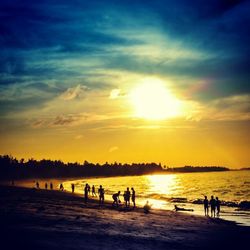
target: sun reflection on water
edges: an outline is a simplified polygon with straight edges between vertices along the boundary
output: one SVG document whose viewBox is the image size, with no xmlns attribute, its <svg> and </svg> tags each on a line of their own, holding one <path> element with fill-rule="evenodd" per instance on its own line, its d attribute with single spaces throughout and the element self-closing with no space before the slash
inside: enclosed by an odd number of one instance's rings
<svg viewBox="0 0 250 250">
<path fill-rule="evenodd" d="M 174 188 L 176 188 L 177 183 L 176 179 L 176 175 L 152 175 L 148 176 L 145 176 L 148 178 L 150 185 L 150 189 L 154 192 L 160 194 L 167 194 L 171 192 Z"/>
<path fill-rule="evenodd" d="M 162 208 L 166 203 L 167 202 L 161 199 L 164 196 L 168 196 L 168 194 L 171 194 L 178 184 L 177 180 L 176 175 L 150 175 L 148 176 L 144 176 L 148 179 L 149 187 L 149 193 L 154 194 L 155 198 L 156 199 L 150 199 L 149 201 L 154 204 L 154 208 Z"/>
</svg>

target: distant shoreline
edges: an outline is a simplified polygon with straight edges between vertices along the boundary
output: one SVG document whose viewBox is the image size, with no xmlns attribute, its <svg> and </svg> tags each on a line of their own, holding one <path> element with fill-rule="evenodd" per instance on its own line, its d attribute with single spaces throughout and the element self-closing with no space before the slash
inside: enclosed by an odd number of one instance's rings
<svg viewBox="0 0 250 250">
<path fill-rule="evenodd" d="M 65 179 L 84 178 L 104 178 L 115 177 L 134 176 L 152 175 L 163 174 L 175 174 L 202 173 L 211 173 L 218 172 L 237 171 L 250 171 L 250 169 L 230 169 L 228 170 L 223 170 L 215 171 L 217 170 L 201 171 L 187 171 L 169 170 L 165 170 L 158 172 L 146 173 L 138 174 L 118 175 L 74 175 L 56 176 L 58 175 L 52 176 L 47 176 L 49 175 L 43 176 L 18 176 L 10 177 L 0 176 L 0 182 L 8 182 L 21 180 L 42 179 L 40 180 L 47 179 L 55 179 L 53 178 L 60 179 Z"/>
</svg>

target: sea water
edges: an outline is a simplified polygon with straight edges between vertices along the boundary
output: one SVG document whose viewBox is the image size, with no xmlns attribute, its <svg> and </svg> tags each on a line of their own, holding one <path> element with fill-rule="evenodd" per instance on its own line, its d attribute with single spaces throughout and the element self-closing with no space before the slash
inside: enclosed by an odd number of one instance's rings
<svg viewBox="0 0 250 250">
<path fill-rule="evenodd" d="M 84 187 L 87 182 L 90 186 L 95 185 L 96 189 L 96 194 L 100 184 L 105 188 L 105 199 L 112 200 L 112 194 L 121 190 L 121 195 L 129 186 L 129 188 L 133 187 L 136 192 L 136 204 L 142 206 L 147 200 L 152 204 L 154 208 L 173 210 L 175 204 L 176 205 L 185 208 L 194 210 L 193 214 L 204 215 L 203 204 L 202 204 L 205 194 L 210 199 L 211 195 L 220 199 L 221 203 L 221 209 L 220 218 L 235 221 L 244 225 L 250 226 L 250 210 L 245 208 L 243 209 L 239 207 L 240 202 L 245 201 L 250 202 L 250 171 L 227 171 L 223 172 L 188 173 L 178 173 L 158 175 L 129 176 L 119 177 L 91 178 L 77 179 L 63 182 L 64 187 L 67 191 L 71 191 L 71 183 L 75 183 L 75 192 L 78 193 L 83 194 Z M 120 198 L 122 202 L 123 200 L 122 194 Z"/>
</svg>

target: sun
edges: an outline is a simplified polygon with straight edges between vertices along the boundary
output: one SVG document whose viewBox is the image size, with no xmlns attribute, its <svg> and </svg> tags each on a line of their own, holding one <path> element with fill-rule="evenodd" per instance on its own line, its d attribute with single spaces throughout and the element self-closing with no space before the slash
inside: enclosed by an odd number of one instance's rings
<svg viewBox="0 0 250 250">
<path fill-rule="evenodd" d="M 176 98 L 166 87 L 163 81 L 159 79 L 155 78 L 146 78 L 141 81 L 131 92 L 130 98 L 134 109 L 135 116 L 138 117 L 151 120 L 162 120 L 168 118 L 175 117 L 179 115 L 181 111 L 181 101 Z"/>
</svg>

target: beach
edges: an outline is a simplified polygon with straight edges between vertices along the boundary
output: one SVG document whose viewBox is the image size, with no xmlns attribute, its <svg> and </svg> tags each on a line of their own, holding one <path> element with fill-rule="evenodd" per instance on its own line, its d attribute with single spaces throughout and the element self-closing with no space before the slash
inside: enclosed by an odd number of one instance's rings
<svg viewBox="0 0 250 250">
<path fill-rule="evenodd" d="M 14 187 L 0 186 L 0 197 L 1 201 L 0 206 L 2 244 L 8 247 L 4 249 L 14 249 L 22 247 L 24 249 L 118 249 L 118 250 L 129 249 L 234 249 L 245 246 L 250 241 L 246 238 L 250 235 L 249 227 L 243 227 L 233 222 L 201 216 L 157 209 L 152 209 L 149 214 L 145 214 L 142 208 L 130 209 L 118 208 L 113 208 L 111 204 L 106 202 L 104 206 L 100 207 L 97 200 L 90 200 L 86 205 L 81 196 L 65 192 L 46 190 L 39 190 L 32 188 Z"/>
</svg>

